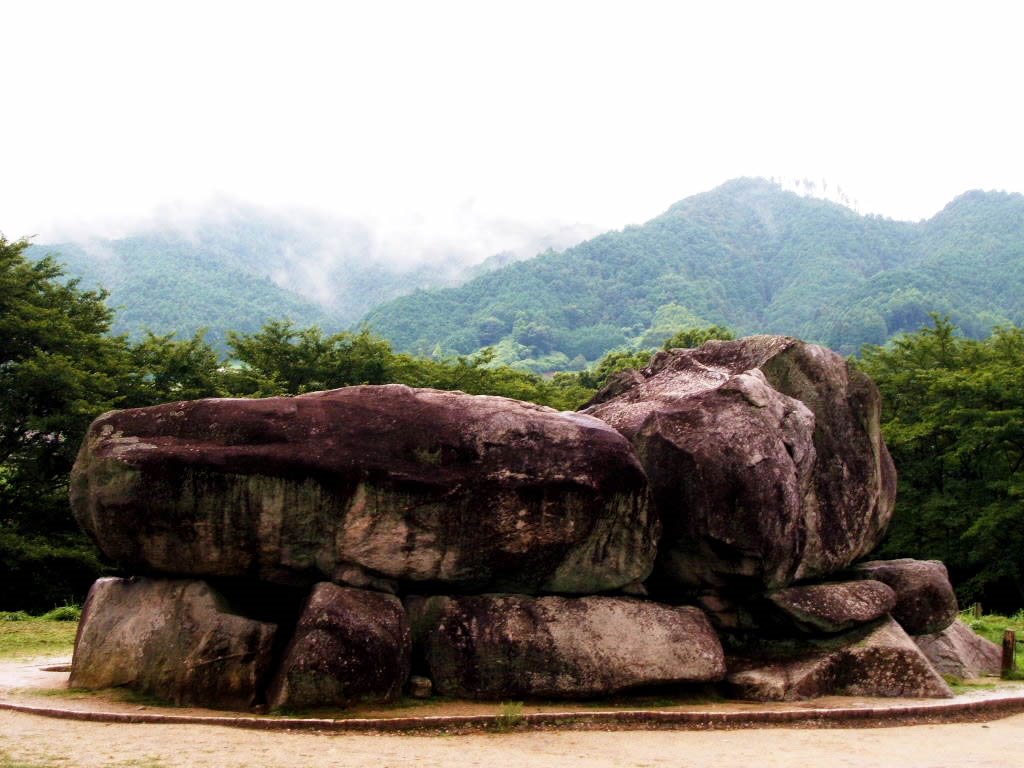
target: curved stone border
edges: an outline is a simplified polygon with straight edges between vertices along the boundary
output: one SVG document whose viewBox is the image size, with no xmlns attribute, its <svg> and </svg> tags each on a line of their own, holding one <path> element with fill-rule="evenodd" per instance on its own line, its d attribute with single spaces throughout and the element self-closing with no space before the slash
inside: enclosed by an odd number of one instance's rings
<svg viewBox="0 0 1024 768">
<path fill-rule="evenodd" d="M 463 732 L 543 728 L 588 729 L 669 729 L 700 730 L 787 727 L 863 728 L 953 722 L 973 722 L 997 719 L 1024 712 L 1024 696 L 1002 697 L 950 703 L 885 707 L 835 708 L 718 712 L 633 710 L 596 712 L 552 712 L 521 714 L 509 722 L 496 715 L 482 715 L 339 719 L 237 716 L 202 716 L 142 713 L 97 712 L 33 706 L 0 701 L 0 709 L 54 718 L 89 722 L 212 725 L 263 730 L 287 730 L 349 732 Z"/>
</svg>

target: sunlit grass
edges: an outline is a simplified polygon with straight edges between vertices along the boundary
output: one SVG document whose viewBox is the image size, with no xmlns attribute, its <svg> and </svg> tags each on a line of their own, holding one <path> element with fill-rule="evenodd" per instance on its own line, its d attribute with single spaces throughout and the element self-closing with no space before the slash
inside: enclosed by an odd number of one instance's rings
<svg viewBox="0 0 1024 768">
<path fill-rule="evenodd" d="M 960 619 L 976 633 L 1001 647 L 1005 630 L 1012 630 L 1016 633 L 1018 641 L 1024 640 L 1024 609 L 1011 616 L 996 614 L 984 614 L 980 616 L 974 616 L 971 610 L 960 613 Z M 1012 676 L 1016 679 L 1024 679 L 1024 644 L 1018 643 L 1016 657 L 1016 671 Z"/>
<path fill-rule="evenodd" d="M 66 655 L 72 652 L 80 614 L 80 610 L 73 606 L 66 606 L 49 612 L 39 617 L 33 617 L 21 612 L 0 612 L 0 659 L 23 658 L 46 655 Z"/>
</svg>

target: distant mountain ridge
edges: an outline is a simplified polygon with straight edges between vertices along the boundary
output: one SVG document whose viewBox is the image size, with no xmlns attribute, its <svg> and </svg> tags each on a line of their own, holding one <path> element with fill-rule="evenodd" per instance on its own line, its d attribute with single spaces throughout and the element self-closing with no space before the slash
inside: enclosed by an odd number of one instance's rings
<svg viewBox="0 0 1024 768">
<path fill-rule="evenodd" d="M 539 370 L 578 367 L 612 347 L 658 345 L 679 325 L 718 323 L 743 334 L 762 332 L 795 335 L 849 354 L 865 343 L 882 343 L 897 333 L 918 328 L 932 311 L 947 314 L 970 336 L 985 336 L 994 325 L 1024 322 L 1024 195 L 999 192 L 967 192 L 929 220 L 913 223 L 861 215 L 836 203 L 796 195 L 762 179 L 736 179 L 708 192 L 682 200 L 646 224 L 604 234 L 558 253 L 551 252 L 494 271 L 455 288 L 424 290 L 378 305 L 363 321 L 402 350 L 470 352 L 488 344 L 496 348 L 500 360 Z"/>
<path fill-rule="evenodd" d="M 303 212 L 286 215 L 238 203 L 202 213 L 186 224 L 162 224 L 128 237 L 33 245 L 28 255 L 38 258 L 52 252 L 70 277 L 79 278 L 85 287 L 103 287 L 110 292 L 109 305 L 117 310 L 112 331 L 138 337 L 146 330 L 190 336 L 199 328 L 208 328 L 208 340 L 222 347 L 228 329 L 252 333 L 270 319 L 289 318 L 302 327 L 315 324 L 330 332 L 350 327 L 373 306 L 421 287 L 454 285 L 516 260 L 514 253 L 500 253 L 471 266 L 472 253 L 441 251 L 442 259 L 414 261 L 406 254 L 404 263 L 389 263 L 374 230 L 357 220 L 332 219 Z M 571 227 L 536 236 L 527 229 L 521 239 L 528 243 L 577 242 Z"/>
<path fill-rule="evenodd" d="M 928 311 L 947 313 L 968 335 L 985 336 L 994 324 L 1024 322 L 1024 197 L 1018 194 L 968 191 L 927 221 L 912 223 L 861 215 L 836 203 L 798 195 L 762 179 L 738 179 L 680 201 L 648 223 L 602 234 L 561 251 L 549 249 L 524 261 L 522 251 L 470 255 L 466 251 L 435 253 L 432 261 L 388 262 L 381 253 L 380 234 L 358 221 L 269 212 L 252 206 L 233 205 L 198 218 L 187 227 L 156 228 L 120 239 L 31 246 L 33 256 L 52 252 L 85 287 L 106 287 L 115 310 L 114 331 L 138 337 L 144 330 L 188 336 L 205 326 L 210 342 L 222 347 L 228 329 L 251 333 L 273 318 L 335 331 L 366 323 L 400 349 L 427 354 L 467 354 L 491 345 L 498 361 L 537 371 L 579 368 L 615 347 L 655 347 L 681 326 L 720 323 L 739 333 L 767 332 L 793 334 L 847 353 L 926 323 Z M 579 241 L 581 230 L 568 228 L 548 233 L 530 231 L 519 241 L 539 246 Z"/>
</svg>

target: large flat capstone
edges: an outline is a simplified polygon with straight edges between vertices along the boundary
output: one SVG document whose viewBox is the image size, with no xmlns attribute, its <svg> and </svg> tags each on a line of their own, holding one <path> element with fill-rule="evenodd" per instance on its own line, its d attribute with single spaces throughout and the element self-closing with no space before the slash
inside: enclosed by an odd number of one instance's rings
<svg viewBox="0 0 1024 768">
<path fill-rule="evenodd" d="M 107 413 L 92 424 L 72 472 L 71 502 L 76 518 L 107 556 L 136 572 L 243 577 L 302 585 L 331 579 L 359 586 L 406 582 L 453 586 L 459 590 L 576 593 L 605 592 L 645 578 L 653 566 L 659 521 L 649 511 L 646 478 L 629 442 L 601 420 L 503 398 L 387 385 L 353 387 L 290 398 L 201 400 Z"/>
</svg>

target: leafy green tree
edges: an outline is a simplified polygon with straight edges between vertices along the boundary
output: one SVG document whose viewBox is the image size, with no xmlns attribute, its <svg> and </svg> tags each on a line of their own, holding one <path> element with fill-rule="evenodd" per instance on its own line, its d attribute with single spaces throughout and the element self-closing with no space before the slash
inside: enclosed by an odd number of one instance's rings
<svg viewBox="0 0 1024 768">
<path fill-rule="evenodd" d="M 140 406 L 171 401 L 196 399 L 224 394 L 224 375 L 218 355 L 204 339 L 204 333 L 201 329 L 190 339 L 178 340 L 171 334 L 158 336 L 149 331 L 142 341 L 130 349 L 131 366 L 136 378 L 127 404 Z"/>
<path fill-rule="evenodd" d="M 238 365 L 226 374 L 225 386 L 231 394 L 250 396 L 264 396 L 301 393 L 357 384 L 379 384 L 392 380 L 391 366 L 395 357 L 390 344 L 366 331 L 326 335 L 316 326 L 298 329 L 289 320 L 268 322 L 261 330 L 253 334 L 240 334 L 232 331 L 228 334 L 231 356 Z"/>
<path fill-rule="evenodd" d="M 661 348 L 665 351 L 676 348 L 694 348 L 699 347 L 709 340 L 730 340 L 735 339 L 735 335 L 731 330 L 713 323 L 711 326 L 682 328 L 667 339 Z"/>
<path fill-rule="evenodd" d="M 1024 607 L 1024 331 L 1017 327 L 998 327 L 987 340 L 962 338 L 948 318 L 933 315 L 931 326 L 898 338 L 887 347 L 865 347 L 859 365 L 876 381 L 883 396 L 883 431 L 899 473 L 899 494 L 896 513 L 881 554 L 887 556 L 909 556 L 942 559 L 948 566 L 962 602 L 979 601 L 992 610 L 1011 611 Z"/>
<path fill-rule="evenodd" d="M 95 553 L 71 520 L 66 499 L 68 475 L 81 439 L 90 421 L 100 413 L 123 404 L 122 394 L 128 382 L 128 353 L 124 338 L 107 336 L 111 317 L 102 292 L 82 291 L 74 281 L 63 281 L 61 270 L 51 258 L 31 262 L 24 256 L 28 241 L 8 241 L 0 236 L 0 605 L 44 610 L 79 596 L 101 567 Z"/>
</svg>

